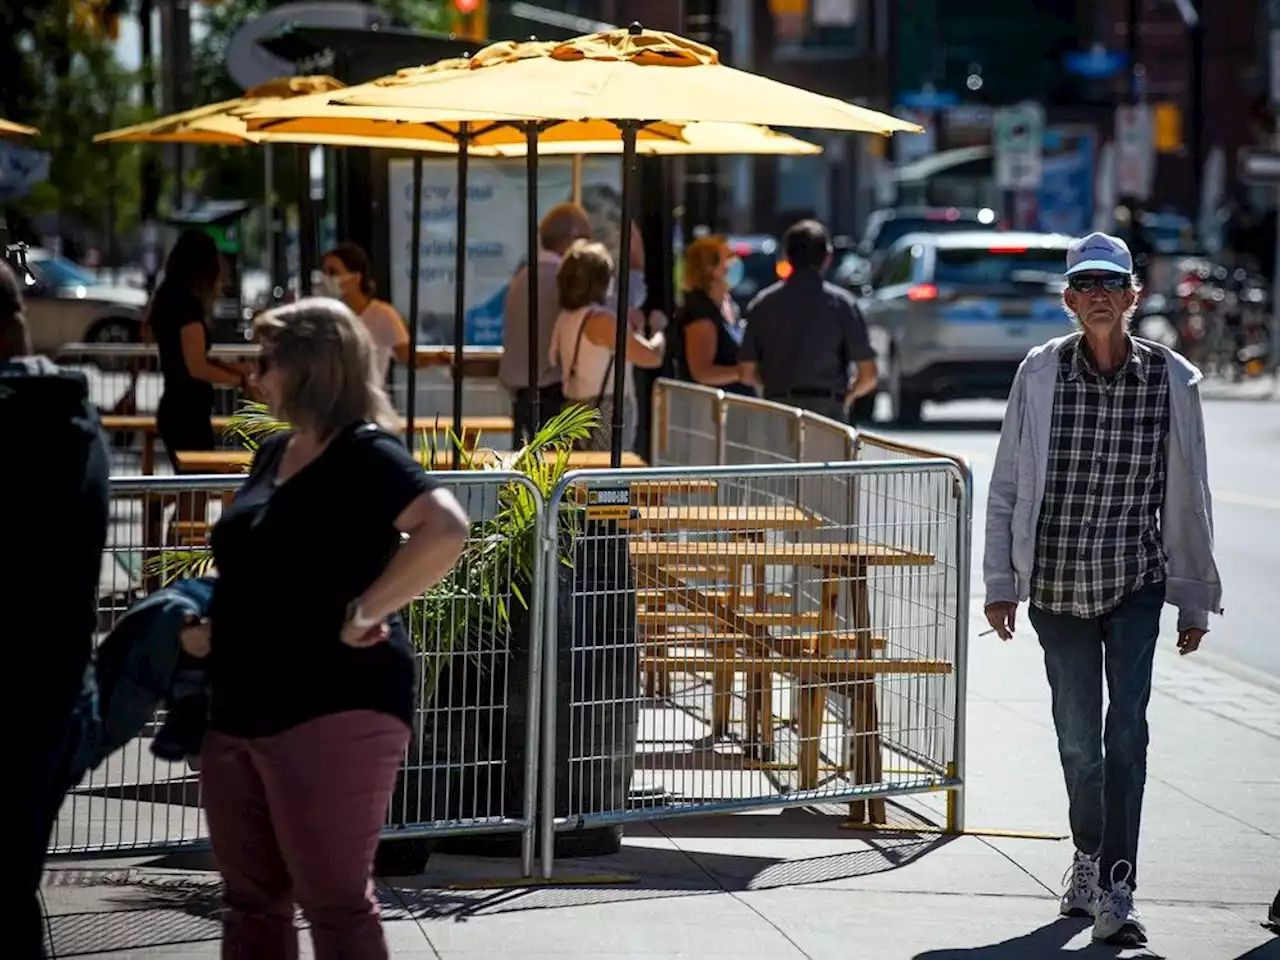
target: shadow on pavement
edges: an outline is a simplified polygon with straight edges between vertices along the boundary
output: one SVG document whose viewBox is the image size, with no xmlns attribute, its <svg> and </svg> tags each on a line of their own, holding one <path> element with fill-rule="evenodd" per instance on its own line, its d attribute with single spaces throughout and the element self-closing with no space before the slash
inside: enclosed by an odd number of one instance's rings
<svg viewBox="0 0 1280 960">
<path fill-rule="evenodd" d="M 935 950 L 917 954 L 914 960 L 1026 960 L 1061 955 L 1075 958 L 1100 957 L 1115 958 L 1122 954 L 1118 948 L 1090 943 L 1082 949 L 1064 949 L 1070 941 L 1091 926 L 1090 920 L 1075 918 L 1060 918 L 1055 921 L 1027 934 L 994 944 L 976 947 Z M 1124 951 L 1124 958 L 1157 958 L 1157 954 L 1141 951 Z"/>
<path fill-rule="evenodd" d="M 495 890 L 495 875 L 511 868 L 504 862 L 452 857 L 434 858 L 423 876 L 385 881 L 415 919 L 465 922 L 476 916 L 723 893 L 798 887 L 873 875 L 902 868 L 952 840 L 941 836 L 857 834 L 839 829 L 839 818 L 808 817 L 809 824 L 798 818 L 774 816 L 757 818 L 758 837 L 793 839 L 838 837 L 849 842 L 849 851 L 792 860 L 680 849 L 659 843 L 675 837 L 743 838 L 743 817 L 709 817 L 649 824 L 653 843 L 627 845 L 619 855 L 601 858 L 557 861 L 551 885 L 524 884 L 514 877 L 502 883 L 507 889 Z M 727 820 L 738 820 L 736 832 L 730 830 Z"/>
<path fill-rule="evenodd" d="M 1280 960 L 1280 936 L 1271 941 L 1260 945 L 1238 956 L 1235 960 Z"/>
</svg>

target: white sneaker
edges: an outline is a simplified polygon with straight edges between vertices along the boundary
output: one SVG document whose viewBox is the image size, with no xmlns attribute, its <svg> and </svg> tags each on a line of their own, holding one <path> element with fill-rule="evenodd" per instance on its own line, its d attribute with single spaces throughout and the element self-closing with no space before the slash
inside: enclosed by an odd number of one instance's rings
<svg viewBox="0 0 1280 960">
<path fill-rule="evenodd" d="M 1069 917 L 1095 917 L 1097 904 L 1101 893 L 1099 878 L 1099 865 L 1097 859 L 1078 850 L 1074 854 L 1073 862 L 1062 881 L 1066 888 L 1061 898 L 1060 905 L 1060 914 Z"/>
<path fill-rule="evenodd" d="M 1147 930 L 1139 912 L 1134 904 L 1133 892 L 1128 882 L 1132 873 L 1132 866 L 1126 861 L 1117 861 L 1111 872 L 1111 889 L 1102 892 L 1098 906 L 1092 936 L 1092 940 L 1120 946 L 1144 945 L 1147 941 Z"/>
</svg>

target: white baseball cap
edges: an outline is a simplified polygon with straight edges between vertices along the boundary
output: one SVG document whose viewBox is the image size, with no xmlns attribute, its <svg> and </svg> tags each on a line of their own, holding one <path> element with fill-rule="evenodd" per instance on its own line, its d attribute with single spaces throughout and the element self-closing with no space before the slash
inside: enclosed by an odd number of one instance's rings
<svg viewBox="0 0 1280 960">
<path fill-rule="evenodd" d="M 1099 271 L 1128 274 L 1133 273 L 1133 262 L 1131 253 L 1126 243 L 1117 237 L 1098 232 L 1094 232 L 1084 237 L 1072 241 L 1067 248 L 1065 276 L 1070 276 L 1083 271 Z"/>
</svg>

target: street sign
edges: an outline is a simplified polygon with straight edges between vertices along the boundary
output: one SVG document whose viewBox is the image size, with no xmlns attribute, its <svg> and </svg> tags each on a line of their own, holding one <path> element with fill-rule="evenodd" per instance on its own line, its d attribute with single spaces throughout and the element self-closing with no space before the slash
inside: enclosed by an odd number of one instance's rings
<svg viewBox="0 0 1280 960">
<path fill-rule="evenodd" d="M 993 118 L 995 141 L 994 170 L 996 187 L 1003 190 L 1032 190 L 1039 187 L 1042 176 L 1042 151 L 1045 123 L 1044 108 L 1034 102 L 998 109 Z"/>
<path fill-rule="evenodd" d="M 1125 53 L 1116 51 L 1109 51 L 1100 44 L 1096 44 L 1088 51 L 1073 51 L 1066 54 L 1064 60 L 1066 68 L 1070 72 L 1087 79 L 1104 79 L 1115 75 L 1127 64 L 1127 57 Z"/>
<path fill-rule="evenodd" d="M 1238 153 L 1238 171 L 1239 179 L 1248 183 L 1260 185 L 1280 185 L 1280 153 L 1242 149 Z"/>
<path fill-rule="evenodd" d="M 1150 198 L 1155 162 L 1154 124 L 1150 107 L 1145 104 L 1128 104 L 1117 107 L 1115 121 L 1116 161 L 1116 186 L 1118 195 L 1132 197 L 1140 201 Z"/>
<path fill-rule="evenodd" d="M 917 110 L 932 111 L 943 110 L 955 106 L 958 102 L 958 95 L 951 91 L 938 91 L 929 85 L 918 91 L 907 91 L 900 93 L 897 99 L 901 105 Z"/>
</svg>

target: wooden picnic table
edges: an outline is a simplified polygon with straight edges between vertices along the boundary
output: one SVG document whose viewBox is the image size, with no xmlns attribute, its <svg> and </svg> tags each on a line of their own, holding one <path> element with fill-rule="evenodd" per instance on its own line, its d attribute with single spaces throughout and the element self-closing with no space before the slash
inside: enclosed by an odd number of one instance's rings
<svg viewBox="0 0 1280 960">
<path fill-rule="evenodd" d="M 101 425 L 109 432 L 136 432 L 141 434 L 142 440 L 140 471 L 144 475 L 154 474 L 155 442 L 159 435 L 156 415 L 126 415 L 108 414 L 101 417 Z M 512 417 L 498 415 L 494 416 L 464 416 L 463 421 L 463 444 L 469 449 L 474 448 L 484 434 L 510 434 L 513 429 Z M 452 429 L 452 417 L 446 419 L 437 415 L 415 418 L 415 432 L 437 432 L 443 437 L 447 429 Z M 225 434 L 232 421 L 232 417 L 220 415 L 210 418 L 215 432 Z M 407 425 L 405 418 L 398 418 L 398 431 L 403 433 Z"/>
<path fill-rule="evenodd" d="M 698 633 L 674 632 L 661 639 L 668 649 L 655 651 L 663 668 L 690 669 L 712 673 L 712 731 L 719 736 L 727 730 L 734 674 L 748 674 L 746 720 L 749 741 L 758 735 L 761 755 L 772 758 L 773 674 L 781 672 L 799 677 L 799 789 L 815 789 L 818 784 L 821 737 L 829 686 L 845 689 L 850 699 L 851 746 L 848 767 L 855 783 L 878 783 L 882 778 L 875 676 L 884 673 L 936 674 L 950 671 L 949 662 L 874 658 L 877 642 L 872 633 L 867 575 L 871 566 L 928 566 L 936 560 L 930 555 L 885 545 L 856 542 L 764 542 L 745 540 L 679 542 L 633 538 L 629 549 L 637 568 L 637 585 L 647 591 L 662 591 L 665 603 L 674 603 L 694 615 L 682 619 L 706 624 L 714 637 L 728 637 L 729 643 L 715 643 L 701 653 L 678 652 L 704 646 Z M 770 636 L 769 627 L 777 620 L 769 613 L 770 597 L 765 586 L 765 566 L 788 565 L 822 570 L 816 637 L 803 645 Z M 728 590 L 707 591 L 684 581 L 674 570 L 690 563 L 727 567 Z M 841 634 L 837 628 L 840 584 L 847 583 L 852 591 L 852 633 Z M 753 568 L 754 613 L 739 609 L 743 569 Z M 885 812 L 882 800 L 871 800 L 870 820 L 883 823 Z M 862 819 L 868 806 L 860 800 L 850 804 L 851 818 Z"/>
<path fill-rule="evenodd" d="M 621 526 L 625 529 L 655 533 L 726 531 L 736 534 L 749 534 L 757 532 L 813 528 L 820 525 L 821 519 L 809 512 L 791 505 L 747 506 L 722 506 L 708 504 L 673 506 L 640 506 L 637 515 L 622 522 Z"/>
<path fill-rule="evenodd" d="M 240 473 L 247 471 L 252 461 L 253 452 L 245 449 L 229 449 L 208 451 L 179 451 L 176 456 L 180 469 L 189 473 L 212 474 Z M 569 455 L 570 469 L 583 469 L 608 466 L 609 453 L 596 451 L 575 451 Z M 502 456 L 506 452 L 481 451 L 476 454 L 476 464 L 486 464 L 494 462 L 496 456 Z M 635 468 L 645 466 L 644 460 L 633 454 L 624 453 L 622 463 L 623 468 Z M 448 451 L 439 451 L 433 465 L 445 470 L 452 466 L 452 459 Z M 425 458 L 427 453 L 420 451 L 419 456 Z"/>
</svg>

